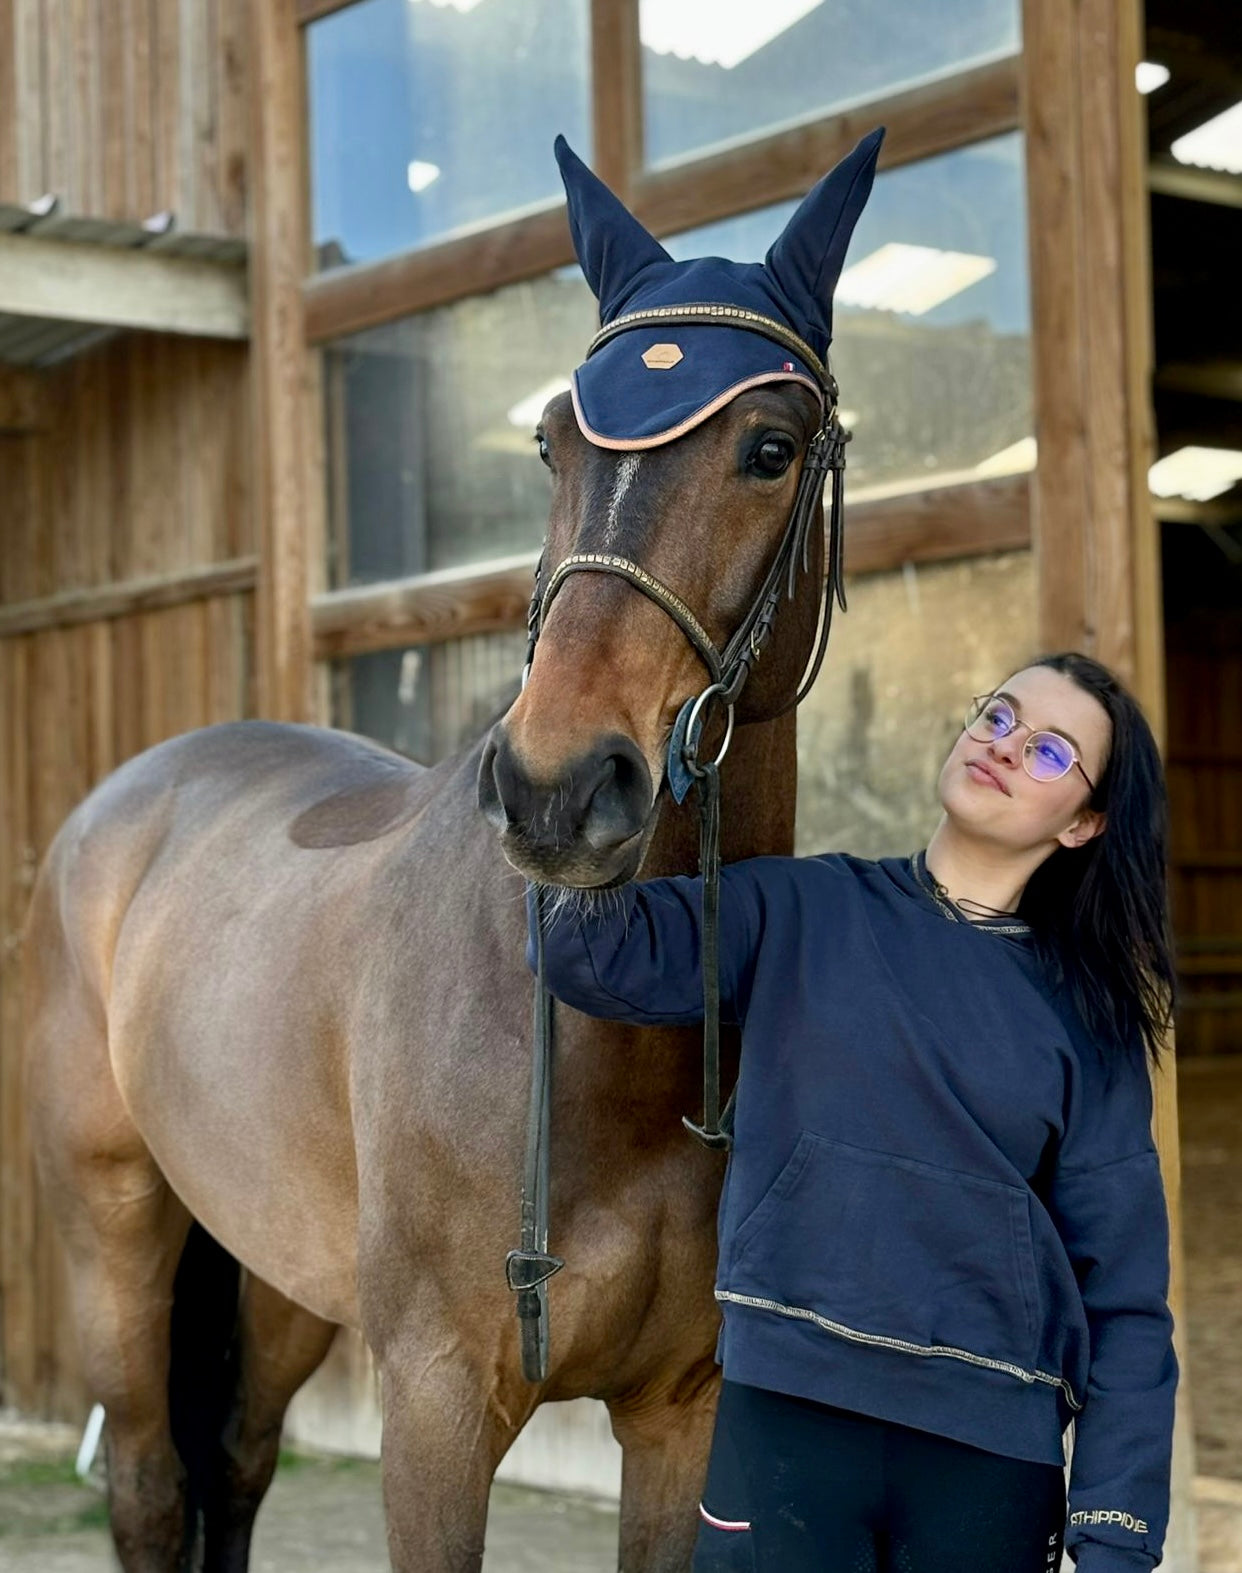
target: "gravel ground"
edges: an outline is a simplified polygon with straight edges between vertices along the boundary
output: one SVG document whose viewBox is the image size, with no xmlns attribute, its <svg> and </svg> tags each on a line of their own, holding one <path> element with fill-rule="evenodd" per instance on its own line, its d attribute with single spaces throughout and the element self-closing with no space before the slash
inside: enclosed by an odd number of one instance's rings
<svg viewBox="0 0 1242 1573">
<path fill-rule="evenodd" d="M 76 1440 L 61 1428 L 0 1427 L 0 1567 L 7 1573 L 110 1573 L 114 1566 L 100 1489 L 76 1481 L 70 1455 Z M 378 1464 L 366 1461 L 285 1456 L 259 1517 L 251 1561 L 252 1573 L 298 1573 L 322 1567 L 336 1573 L 382 1573 L 387 1567 Z M 607 1573 L 616 1567 L 617 1515 L 612 1506 L 500 1484 L 492 1490 L 484 1573 Z"/>
<path fill-rule="evenodd" d="M 1194 1411 L 1197 1457 L 1196 1505 L 1202 1573 L 1242 1573 L 1242 1229 L 1242 1056 L 1231 1060 L 1189 1061 L 1179 1068 L 1183 1202 L 1188 1299 L 1185 1347 Z M 70 1463 L 78 1435 L 62 1427 L 37 1426 L 0 1419 L 0 1567 L 7 1573 L 109 1573 L 114 1568 L 100 1491 L 76 1481 Z M 383 1573 L 387 1565 L 377 1464 L 286 1455 L 260 1516 L 252 1561 L 253 1573 L 301 1573 L 308 1568 L 331 1568 L 334 1573 Z M 608 1505 L 498 1484 L 492 1492 L 484 1573 L 606 1573 L 616 1567 L 617 1515 Z"/>
</svg>

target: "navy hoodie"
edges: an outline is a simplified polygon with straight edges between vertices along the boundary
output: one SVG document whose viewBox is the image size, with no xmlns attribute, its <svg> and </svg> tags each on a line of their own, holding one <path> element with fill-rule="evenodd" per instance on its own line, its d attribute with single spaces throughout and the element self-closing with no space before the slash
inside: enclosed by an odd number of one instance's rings
<svg viewBox="0 0 1242 1573">
<path fill-rule="evenodd" d="M 923 886 L 911 859 L 832 856 L 751 858 L 722 868 L 720 942 L 721 1016 L 742 1028 L 735 1136 L 721 1200 L 716 1296 L 724 1319 L 717 1354 L 728 1379 L 856 1410 L 1016 1458 L 1063 1465 L 1063 1432 L 1074 1421 L 1066 1546 L 1082 1573 L 1145 1573 L 1160 1560 L 1167 1519 L 1177 1366 L 1168 1304 L 1169 1242 L 1165 1196 L 1151 1132 L 1152 1090 L 1141 1052 L 1101 1054 L 1065 997 L 1050 988 L 1025 925 L 1012 919 L 971 922 Z M 559 1000 L 590 1015 L 649 1025 L 701 1022 L 700 879 L 681 875 L 628 884 L 598 915 L 554 917 L 545 936 L 547 983 Z"/>
</svg>

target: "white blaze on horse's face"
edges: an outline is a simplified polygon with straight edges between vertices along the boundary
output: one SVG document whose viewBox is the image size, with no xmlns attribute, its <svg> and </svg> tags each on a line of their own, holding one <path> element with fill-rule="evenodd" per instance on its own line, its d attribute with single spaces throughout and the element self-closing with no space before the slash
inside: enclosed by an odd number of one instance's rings
<svg viewBox="0 0 1242 1573">
<path fill-rule="evenodd" d="M 479 802 L 515 869 L 540 882 L 595 888 L 622 883 L 639 871 L 659 819 L 669 737 L 679 709 L 713 680 L 703 658 L 665 605 L 615 573 L 589 570 L 570 573 L 554 591 L 524 691 L 489 737 L 480 763 Z M 570 556 L 597 554 L 618 558 L 649 575 L 688 609 L 719 652 L 739 625 L 762 584 L 783 534 L 797 489 L 799 461 L 819 422 L 818 403 L 797 384 L 747 392 L 683 439 L 638 453 L 617 453 L 586 441 L 565 398 L 550 405 L 540 429 L 554 486 L 543 582 Z M 772 640 L 742 699 L 754 715 L 779 708 L 803 669 L 814 633 L 822 555 L 822 526 L 802 593 L 778 617 Z M 715 752 L 717 716 L 703 743 Z"/>
<path fill-rule="evenodd" d="M 603 537 L 603 548 L 610 551 L 616 544 L 619 534 L 619 517 L 622 504 L 635 479 L 642 457 L 641 453 L 625 453 L 617 464 L 614 482 L 609 502 L 608 514 Z"/>
</svg>

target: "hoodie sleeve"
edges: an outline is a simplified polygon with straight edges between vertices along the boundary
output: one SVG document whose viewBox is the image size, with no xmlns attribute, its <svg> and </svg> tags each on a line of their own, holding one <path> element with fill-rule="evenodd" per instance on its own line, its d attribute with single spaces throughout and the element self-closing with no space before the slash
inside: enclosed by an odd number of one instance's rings
<svg viewBox="0 0 1242 1573">
<path fill-rule="evenodd" d="M 1111 1079 L 1084 1074 L 1077 1088 L 1052 1185 L 1050 1210 L 1075 1271 L 1090 1333 L 1090 1361 L 1084 1407 L 1076 1419 L 1070 1474 L 1066 1547 L 1081 1573 L 1146 1573 L 1160 1561 L 1168 1519 L 1175 1394 L 1179 1370 L 1172 1342 L 1173 1319 L 1168 1306 L 1169 1234 L 1166 1202 L 1158 1158 L 1150 1133 L 1152 1098 L 1148 1069 L 1137 1050 L 1128 1062 L 1115 1066 Z"/>
<path fill-rule="evenodd" d="M 557 998 L 585 1014 L 643 1025 L 686 1025 L 703 1020 L 702 975 L 700 960 L 702 881 L 698 876 L 672 876 L 631 883 L 599 900 L 596 908 L 588 912 L 556 911 L 545 917 L 545 966 L 548 986 Z M 751 859 L 721 867 L 719 953 L 721 1020 L 739 1024 L 745 1011 L 762 924 L 762 897 Z M 528 931 L 526 962 L 535 969 L 534 890 L 527 886 Z"/>
</svg>

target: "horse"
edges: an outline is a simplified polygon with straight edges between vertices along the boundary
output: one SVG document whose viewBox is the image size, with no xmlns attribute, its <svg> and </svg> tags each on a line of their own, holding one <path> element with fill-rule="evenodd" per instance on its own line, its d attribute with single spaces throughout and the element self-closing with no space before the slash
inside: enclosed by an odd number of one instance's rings
<svg viewBox="0 0 1242 1573">
<path fill-rule="evenodd" d="M 590 904 L 626 878 L 694 869 L 698 823 L 664 791 L 664 749 L 684 697 L 702 687 L 701 657 L 661 606 L 612 573 L 569 576 L 546 615 L 524 687 L 499 722 L 456 755 L 428 769 L 358 735 L 307 725 L 244 720 L 187 732 L 132 758 L 96 787 L 59 830 L 36 877 L 25 938 L 28 1097 L 39 1175 L 64 1243 L 86 1387 L 105 1410 L 111 1532 L 124 1573 L 245 1570 L 256 1513 L 274 1472 L 284 1411 L 344 1326 L 361 1329 L 375 1357 L 383 1399 L 382 1475 L 391 1564 L 400 1573 L 478 1573 L 495 1467 L 539 1404 L 587 1396 L 604 1401 L 623 1455 L 618 1566 L 627 1573 L 682 1573 L 689 1565 L 717 1391 L 714 1221 L 725 1158 L 688 1138 L 680 1119 L 700 1103 L 698 1043 L 693 1027 L 637 1027 L 558 1010 L 549 1165 L 552 1243 L 567 1265 L 546 1290 L 553 1320 L 546 1378 L 526 1380 L 504 1263 L 517 1231 L 531 1048 L 532 979 L 524 958 L 528 877 Z M 634 456 L 587 440 L 568 394 L 553 398 L 540 423 L 540 446 L 554 473 L 544 559 L 627 550 L 693 605 L 704 630 L 722 644 L 755 596 L 782 534 L 823 408 L 804 382 L 773 380 L 744 390 L 679 438 Z M 786 707 L 814 643 L 820 595 L 804 592 L 783 612 L 738 704 L 721 802 L 725 860 L 793 850 L 796 718 Z M 804 582 L 824 582 L 823 511 L 817 503 Z M 766 443 L 770 466 L 760 475 L 738 461 Z M 718 743 L 724 718 L 712 716 L 704 742 Z"/>
</svg>

